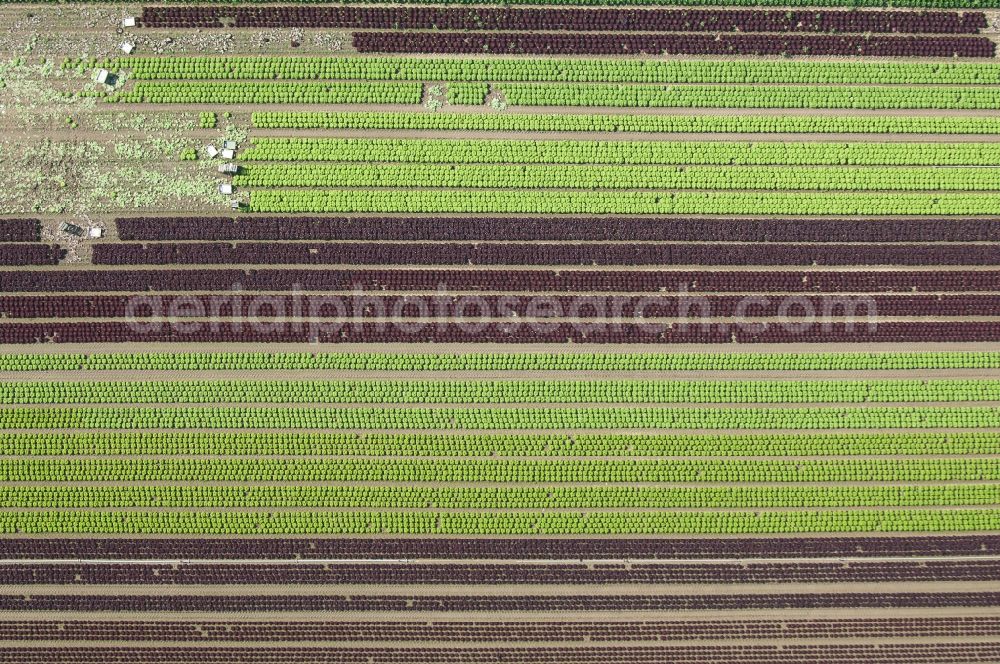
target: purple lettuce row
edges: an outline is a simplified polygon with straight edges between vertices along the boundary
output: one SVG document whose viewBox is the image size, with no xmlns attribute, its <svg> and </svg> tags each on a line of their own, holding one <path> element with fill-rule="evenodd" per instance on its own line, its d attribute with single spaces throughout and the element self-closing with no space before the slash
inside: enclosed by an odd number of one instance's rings
<svg viewBox="0 0 1000 664">
<path fill-rule="evenodd" d="M 454 244 L 328 243 L 324 244 L 224 243 L 99 244 L 93 247 L 93 263 L 99 265 L 297 265 L 521 265 L 544 266 L 566 265 L 589 266 L 683 265 L 900 265 L 991 265 L 997 262 L 997 246 L 990 244 L 954 244 L 950 245 L 890 244 L 859 245 L 835 244 L 535 244 L 492 243 Z"/>
<path fill-rule="evenodd" d="M 39 647 L 0 647 L 0 664 L 131 664 L 152 662 L 166 664 L 300 664 L 627 664 L 716 664 L 720 662 L 752 662 L 756 664 L 803 664 L 809 662 L 827 662 L 869 664 L 929 664 L 945 662 L 979 662 L 1000 661 L 1000 644 L 994 643 L 905 643 L 838 645 L 776 645 L 616 646 L 434 647 L 327 647 L 313 646 L 249 647 L 124 646 L 51 648 Z"/>
<path fill-rule="evenodd" d="M 685 640 L 832 638 L 897 638 L 995 636 L 1000 628 L 1000 618 L 981 616 L 958 617 L 803 620 L 702 620 L 619 622 L 449 622 L 371 622 L 349 621 L 300 622 L 170 621 L 0 621 L 0 641 L 180 641 L 184 642 L 245 641 L 438 641 L 537 642 L 554 641 L 575 642 Z"/>
<path fill-rule="evenodd" d="M 0 242 L 37 242 L 41 240 L 40 231 L 41 228 L 39 219 L 0 219 Z"/>
<path fill-rule="evenodd" d="M 518 344 L 533 343 L 647 344 L 857 343 L 1000 342 L 1000 325 L 988 322 L 829 322 L 794 325 L 715 323 L 711 324 L 609 323 L 584 324 L 557 322 L 534 324 L 488 322 L 468 324 L 438 322 L 406 325 L 366 322 L 243 324 L 222 321 L 213 323 L 137 323 L 133 322 L 71 323 L 0 323 L 0 343 L 19 344 L 46 343 L 137 343 L 160 342 L 214 343 L 472 343 Z"/>
<path fill-rule="evenodd" d="M 12 243 L 10 244 L 0 244 L 0 265 L 9 266 L 57 265 L 60 259 L 65 255 L 65 251 L 56 245 L 32 244 L 22 244 Z"/>
<path fill-rule="evenodd" d="M 326 564 L 306 563 L 277 565 L 266 563 L 212 564 L 153 564 L 131 563 L 11 565 L 4 567 L 5 583 L 20 585 L 344 585 L 425 585 L 429 584 L 496 585 L 574 584 L 578 585 L 629 584 L 701 584 L 936 582 L 1000 582 L 1000 561 L 967 559 L 955 561 L 852 562 L 849 568 L 838 562 L 729 563 L 637 564 L 605 564 L 592 568 L 584 564 L 526 563 L 508 564 L 422 563 L 348 563 Z"/>
<path fill-rule="evenodd" d="M 1000 241 L 1000 219 L 913 219 L 893 220 L 815 219 L 753 219 L 745 220 L 630 217 L 543 218 L 381 217 L 173 217 L 169 218 L 124 218 L 115 220 L 119 238 L 124 241 L 213 240 L 380 240 L 520 241 L 540 240 L 595 241 L 842 242 L 964 242 Z"/>
<path fill-rule="evenodd" d="M 829 298 L 800 296 L 791 301 L 778 297 L 753 299 L 751 305 L 743 296 L 546 296 L 540 303 L 535 297 L 501 296 L 395 296 L 367 295 L 336 300 L 289 295 L 270 295 L 260 299 L 221 292 L 213 295 L 113 296 L 0 296 L 0 316 L 12 319 L 45 318 L 147 318 L 160 315 L 175 318 L 213 316 L 267 318 L 291 316 L 298 312 L 312 316 L 382 318 L 417 318 L 480 317 L 483 310 L 521 317 L 582 318 L 631 318 L 641 314 L 643 318 L 766 317 L 808 317 L 822 312 L 823 317 L 860 316 L 898 317 L 905 316 L 953 317 L 964 316 L 1000 316 L 1000 295 L 902 295 Z"/>
<path fill-rule="evenodd" d="M 482 596 L 444 595 L 252 595 L 60 595 L 56 594 L 16 595 L 0 595 L 0 611 L 147 612 L 239 612 L 333 611 L 356 612 L 387 611 L 412 612 L 445 611 L 453 612 L 594 611 L 766 610 L 771 609 L 826 608 L 904 608 L 993 607 L 1000 605 L 1000 592 L 978 592 L 836 593 L 810 593 L 666 595 L 486 595 Z M 228 661 L 245 661 L 238 657 Z"/>
<path fill-rule="evenodd" d="M 523 54 L 635 55 L 640 54 L 663 55 L 680 54 L 703 55 L 773 55 L 993 58 L 995 53 L 995 42 L 984 37 L 868 36 L 855 36 L 735 34 L 714 35 L 688 34 L 605 34 L 517 33 L 354 32 L 353 47 L 363 53 Z"/>
<path fill-rule="evenodd" d="M 391 7 L 323 6 L 286 6 L 282 7 L 144 7 L 140 22 L 143 27 L 151 28 L 286 27 L 384 29 L 404 30 L 410 29 L 465 30 L 701 32 L 799 32 L 854 33 L 975 34 L 989 25 L 983 12 L 924 11 L 885 11 L 712 9 L 524 8 Z"/>
<path fill-rule="evenodd" d="M 155 560 L 174 559 L 197 560 L 304 560 L 343 559 L 530 560 L 573 559 L 599 560 L 642 559 L 762 559 L 995 556 L 1000 554 L 1000 534 L 955 535 L 696 538 L 483 538 L 326 538 L 318 537 L 240 538 L 0 538 L 0 558 L 12 560 L 29 559 L 62 559 Z"/>
<path fill-rule="evenodd" d="M 550 270 L 370 269 L 305 269 L 84 270 L 31 272 L 0 271 L 0 293 L 54 293 L 113 292 L 140 293 L 186 291 L 314 292 L 319 291 L 368 292 L 395 291 L 529 293 L 747 293 L 937 293 L 1000 292 L 1000 270 L 801 271 L 797 270 L 725 271 Z"/>
</svg>

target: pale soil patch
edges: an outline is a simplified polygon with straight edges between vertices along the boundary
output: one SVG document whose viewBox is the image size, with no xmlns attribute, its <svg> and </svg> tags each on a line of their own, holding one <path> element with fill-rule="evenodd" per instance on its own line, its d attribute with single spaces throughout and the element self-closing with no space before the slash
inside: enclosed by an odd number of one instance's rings
<svg viewBox="0 0 1000 664">
<path fill-rule="evenodd" d="M 341 30 L 306 30 L 298 28 L 254 29 L 156 29 L 136 28 L 122 29 L 121 20 L 127 16 L 141 16 L 143 4 L 124 3 L 113 5 L 8 5 L 0 8 L 0 25 L 9 26 L 0 33 L 0 53 L 49 57 L 116 57 L 122 54 L 118 47 L 126 40 L 136 45 L 136 55 L 305 54 L 340 54 L 353 51 L 349 32 Z"/>
</svg>

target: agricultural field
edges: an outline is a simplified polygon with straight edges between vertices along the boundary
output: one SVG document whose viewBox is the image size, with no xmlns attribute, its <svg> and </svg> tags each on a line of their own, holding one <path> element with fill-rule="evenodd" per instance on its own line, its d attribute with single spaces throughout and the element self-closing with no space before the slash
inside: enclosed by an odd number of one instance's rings
<svg viewBox="0 0 1000 664">
<path fill-rule="evenodd" d="M 1000 662 L 1000 8 L 1000 0 L 553 0 L 331 3 L 186 0 L 139 3 L 2 0 L 0 13 L 0 664 L 967 664 Z"/>
</svg>

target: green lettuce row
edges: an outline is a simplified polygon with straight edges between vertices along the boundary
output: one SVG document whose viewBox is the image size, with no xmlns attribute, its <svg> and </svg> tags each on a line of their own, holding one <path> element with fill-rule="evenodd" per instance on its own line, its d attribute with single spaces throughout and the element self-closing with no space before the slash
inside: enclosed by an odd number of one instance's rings
<svg viewBox="0 0 1000 664">
<path fill-rule="evenodd" d="M 486 83 L 467 82 L 448 83 L 447 94 L 448 101 L 452 104 L 459 105 L 481 105 L 485 102 L 485 98 L 489 92 L 489 87 Z"/>
<path fill-rule="evenodd" d="M 641 107 L 684 108 L 763 108 L 856 109 L 995 109 L 1000 103 L 1000 89 L 993 87 L 919 87 L 728 85 L 689 85 L 663 86 L 612 84 L 505 83 L 498 86 L 509 104 L 519 106 Z"/>
<path fill-rule="evenodd" d="M 75 534 L 181 534 L 204 535 L 235 534 L 510 534 L 708 534 L 846 532 L 931 532 L 1000 530 L 1000 509 L 946 509 L 904 510 L 881 509 L 877 510 L 756 512 L 752 511 L 694 512 L 509 513 L 416 512 L 178 512 L 124 511 L 92 512 L 78 511 L 0 512 L 0 532 L 24 534 L 60 533 Z"/>
<path fill-rule="evenodd" d="M 795 116 L 701 115 L 517 114 L 390 112 L 254 112 L 251 119 L 256 128 L 294 128 L 481 131 L 659 132 L 666 133 L 863 133 L 990 134 L 1000 133 L 1000 117 L 897 116 Z"/>
<path fill-rule="evenodd" d="M 413 187 L 559 189 L 611 190 L 664 189 L 871 191 L 1000 191 L 1000 169 L 993 167 L 887 167 L 841 166 L 834 167 L 742 166 L 641 166 L 464 164 L 250 164 L 232 179 L 236 186 L 266 187 Z"/>
<path fill-rule="evenodd" d="M 600 192 L 588 191 L 566 192 L 525 189 L 491 190 L 394 190 L 344 189 L 340 190 L 256 190 L 251 193 L 248 211 L 280 213 L 484 213 L 582 214 L 725 214 L 792 215 L 1000 215 L 1000 193 L 870 193 L 714 192 Z"/>
<path fill-rule="evenodd" d="M 0 371 L 130 370 L 294 370 L 317 369 L 370 371 L 612 371 L 849 370 L 974 369 L 1000 368 L 1000 352 L 980 351 L 944 352 L 813 353 L 606 353 L 537 353 L 399 354 L 377 353 L 114 353 L 80 354 L 13 354 L 0 356 Z"/>
<path fill-rule="evenodd" d="M 78 407 L 0 409 L 0 429 L 21 429 L 89 428 L 94 429 L 171 429 L 194 428 L 231 429 L 347 429 L 360 430 L 383 429 L 497 430 L 520 429 L 631 429 L 654 428 L 691 429 L 874 429 L 993 428 L 1000 427 L 1000 409 L 991 407 L 948 407 L 718 408 L 617 407 L 613 408 L 365 408 L 169 407 Z"/>
<path fill-rule="evenodd" d="M 248 432 L 221 432 L 7 433 L 4 437 L 4 448 L 9 455 L 43 456 L 54 455 L 298 455 L 486 457 L 612 456 L 627 457 L 662 456 L 817 456 L 861 455 L 1000 454 L 1000 434 L 989 432 L 926 433 L 744 434 L 431 434 Z"/>
<path fill-rule="evenodd" d="M 17 486 L 0 487 L 0 503 L 7 508 L 221 508 L 295 507 L 392 509 L 398 508 L 485 509 L 599 508 L 663 509 L 668 508 L 713 508 L 736 509 L 751 507 L 774 508 L 1000 505 L 1000 484 L 962 484 L 937 486 L 838 486 L 652 487 L 624 487 L 620 486 L 572 487 L 554 485 L 542 487 L 447 487 L 349 486 L 82 486 L 59 487 Z"/>
<path fill-rule="evenodd" d="M 410 459 L 308 458 L 267 458 L 70 459 L 0 458 L 0 482 L 215 482 L 226 481 L 251 482 L 524 482 L 529 483 L 574 482 L 614 483 L 655 482 L 883 482 L 1000 481 L 1000 459 L 994 458 L 815 459 L 582 459 L 559 460 L 513 459 Z"/>
<path fill-rule="evenodd" d="M 406 380 L 386 379 L 364 380 L 279 380 L 87 381 L 12 382 L 0 383 L 0 404 L 238 403 L 328 403 L 423 404 L 594 403 L 822 403 L 1000 401 L 1000 379 L 882 379 L 849 381 L 725 380 L 674 381 L 664 380 Z"/>
<path fill-rule="evenodd" d="M 747 141 L 613 141 L 367 138 L 322 138 L 256 137 L 253 145 L 241 154 L 242 161 L 398 162 L 420 164 L 577 164 L 590 167 L 596 164 L 639 165 L 794 166 L 809 165 L 845 166 L 906 166 L 910 165 L 993 166 L 1000 162 L 1000 143 L 753 142 Z"/>
<path fill-rule="evenodd" d="M 877 67 L 862 61 L 821 62 L 798 60 L 674 60 L 546 57 L 528 58 L 492 57 L 488 59 L 462 57 L 351 56 L 312 57 L 232 56 L 169 57 L 136 56 L 100 61 L 79 61 L 86 66 L 129 70 L 131 79 L 142 80 L 197 79 L 270 80 L 344 79 L 378 81 L 433 81 L 484 84 L 489 82 L 669 83 L 870 84 L 1000 84 L 1000 64 L 979 62 L 925 63 L 915 62 L 879 62 Z"/>
<path fill-rule="evenodd" d="M 324 83 L 269 83 L 241 82 L 237 84 L 158 82 L 145 82 L 139 81 L 128 91 L 115 93 L 106 100 L 111 102 L 168 104 L 174 103 L 209 104 L 305 104 L 309 103 L 326 104 L 419 104 L 422 96 L 423 86 L 418 83 L 394 82 L 347 82 L 339 81 Z"/>
</svg>

